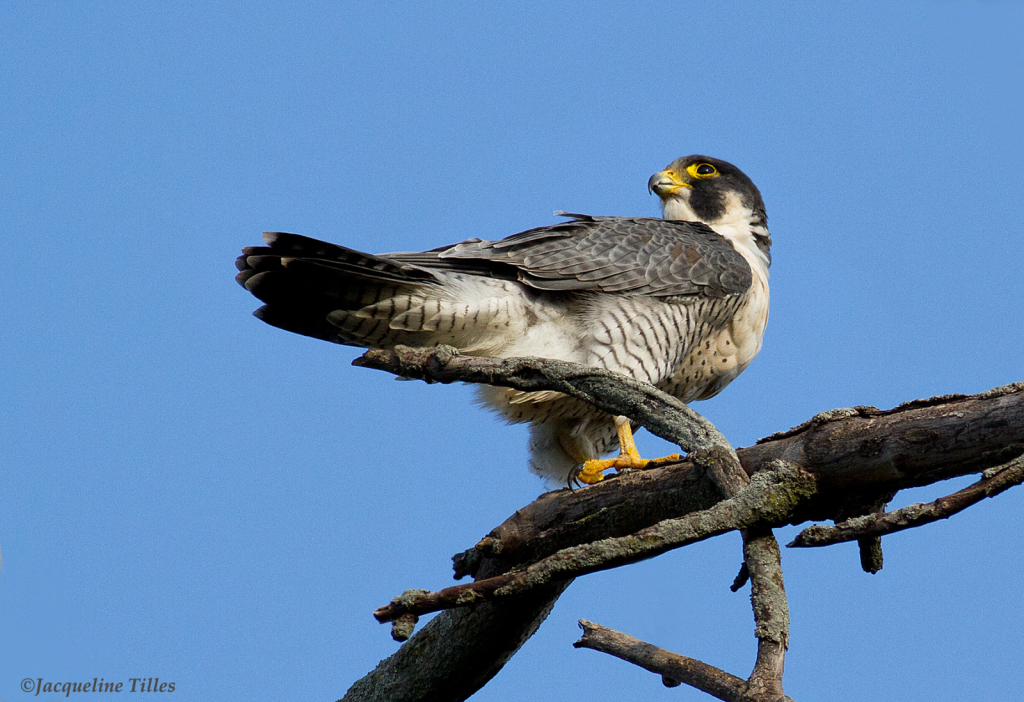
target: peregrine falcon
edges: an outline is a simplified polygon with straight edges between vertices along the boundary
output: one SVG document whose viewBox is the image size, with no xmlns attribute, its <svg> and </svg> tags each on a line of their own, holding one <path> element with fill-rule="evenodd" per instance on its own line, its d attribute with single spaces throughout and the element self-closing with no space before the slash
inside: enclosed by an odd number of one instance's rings
<svg viewBox="0 0 1024 702">
<path fill-rule="evenodd" d="M 735 166 L 714 158 L 694 155 L 678 159 L 649 179 L 648 188 L 662 200 L 663 219 L 567 215 L 568 221 L 519 233 L 497 241 L 473 239 L 419 253 L 368 254 L 294 234 L 264 233 L 265 246 L 246 247 L 236 262 L 239 283 L 265 304 L 253 314 L 268 324 L 311 337 L 362 348 L 450 345 L 467 355 L 505 357 L 531 356 L 570 361 L 606 369 L 649 383 L 687 403 L 715 396 L 744 370 L 760 350 L 769 308 L 768 274 L 771 242 L 763 200 L 755 184 Z M 629 419 L 610 416 L 581 401 L 555 392 L 529 392 L 479 385 L 480 400 L 510 422 L 530 422 L 530 467 L 537 475 L 563 483 L 571 476 L 589 484 L 603 479 L 603 470 L 641 467 L 647 463 L 636 452 Z M 618 458 L 599 459 L 619 446 Z"/>
</svg>

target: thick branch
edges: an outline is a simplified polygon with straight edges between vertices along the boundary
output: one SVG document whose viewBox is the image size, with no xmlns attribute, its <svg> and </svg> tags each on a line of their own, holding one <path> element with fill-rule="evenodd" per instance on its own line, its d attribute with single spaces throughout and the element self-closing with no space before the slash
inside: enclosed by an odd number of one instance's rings
<svg viewBox="0 0 1024 702">
<path fill-rule="evenodd" d="M 813 547 L 830 545 L 843 542 L 881 536 L 947 518 L 986 498 L 994 496 L 1024 481 L 1024 455 L 999 468 L 986 471 L 986 477 L 959 491 L 926 504 L 918 503 L 887 513 L 866 515 L 848 520 L 834 526 L 813 526 L 804 530 L 788 545 L 792 547 Z"/>
<path fill-rule="evenodd" d="M 748 682 L 748 690 L 754 698 L 764 700 L 784 699 L 782 683 L 786 651 L 789 644 L 789 617 L 788 602 L 784 587 L 779 545 L 769 529 L 754 528 L 744 532 L 744 555 L 751 582 L 751 598 L 756 625 L 755 635 L 758 639 L 758 648 L 756 662 Z"/>
<path fill-rule="evenodd" d="M 625 536 L 664 520 L 709 508 L 721 500 L 721 490 L 704 471 L 697 469 L 690 461 L 659 469 L 634 471 L 616 476 L 581 490 L 563 490 L 544 493 L 532 503 L 518 510 L 471 549 L 455 557 L 456 579 L 468 575 L 481 579 L 535 562 L 561 549 L 605 538 Z"/>
<path fill-rule="evenodd" d="M 774 459 L 788 460 L 815 476 L 823 495 L 821 520 L 830 518 L 840 504 L 851 504 L 857 497 L 867 504 L 877 495 L 983 471 L 1006 462 L 1024 453 L 1024 383 L 1015 383 L 972 396 L 950 395 L 905 403 L 889 411 L 863 407 L 834 410 L 820 414 L 796 428 L 762 439 L 754 446 L 737 451 L 748 474 Z"/>
<path fill-rule="evenodd" d="M 404 614 L 419 615 L 452 607 L 469 606 L 482 601 L 513 597 L 557 581 L 644 560 L 677 548 L 734 530 L 776 522 L 787 514 L 799 499 L 801 491 L 812 490 L 807 480 L 785 465 L 779 465 L 776 469 L 756 475 L 748 486 L 731 499 L 722 501 L 706 510 L 675 519 L 668 519 L 628 536 L 604 539 L 561 550 L 521 570 L 434 592 L 404 597 L 376 610 L 373 615 L 381 622 L 391 621 Z"/>
<path fill-rule="evenodd" d="M 1024 383 L 997 388 L 979 395 L 945 397 L 905 404 L 888 412 L 864 408 L 824 414 L 794 430 L 736 451 L 748 475 L 768 468 L 774 460 L 792 458 L 801 471 L 812 476 L 818 491 L 804 495 L 786 523 L 831 519 L 843 521 L 854 506 L 872 504 L 878 496 L 886 497 L 901 488 L 914 487 L 992 468 L 1024 454 Z M 565 490 L 546 494 L 514 514 L 473 549 L 459 557 L 460 573 L 476 573 L 480 563 L 529 564 L 561 549 L 610 536 L 623 536 L 643 529 L 661 520 L 706 509 L 716 500 L 716 490 L 705 474 L 684 460 L 681 464 L 630 473 L 574 493 Z M 834 457 L 837 470 L 829 470 Z"/>
<path fill-rule="evenodd" d="M 544 621 L 560 594 L 572 583 L 569 579 L 512 601 L 444 611 L 436 616 L 390 657 L 380 662 L 376 668 L 352 685 L 343 698 L 343 702 L 435 702 L 465 700 L 490 680 Z"/>
</svg>

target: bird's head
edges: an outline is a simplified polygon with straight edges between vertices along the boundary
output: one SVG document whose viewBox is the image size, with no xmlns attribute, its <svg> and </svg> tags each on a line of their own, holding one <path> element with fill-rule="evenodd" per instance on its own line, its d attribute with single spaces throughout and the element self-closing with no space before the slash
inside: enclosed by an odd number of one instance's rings
<svg viewBox="0 0 1024 702">
<path fill-rule="evenodd" d="M 657 194 L 661 200 L 664 219 L 704 222 L 710 226 L 749 223 L 752 228 L 763 228 L 767 233 L 767 219 L 764 204 L 758 188 L 742 171 L 728 162 L 700 155 L 693 155 L 676 159 L 665 169 L 651 176 L 648 185 L 650 191 Z"/>
</svg>

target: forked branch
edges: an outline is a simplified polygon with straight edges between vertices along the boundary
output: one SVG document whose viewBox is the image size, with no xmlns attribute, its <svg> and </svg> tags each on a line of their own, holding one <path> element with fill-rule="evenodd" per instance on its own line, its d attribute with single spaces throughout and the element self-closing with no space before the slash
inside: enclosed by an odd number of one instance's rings
<svg viewBox="0 0 1024 702">
<path fill-rule="evenodd" d="M 434 592 L 410 591 L 390 604 L 375 610 L 374 615 L 381 622 L 391 621 L 404 614 L 420 615 L 439 610 L 514 597 L 557 581 L 648 559 L 674 549 L 732 531 L 764 524 L 777 524 L 786 517 L 798 495 L 793 486 L 802 484 L 800 477 L 783 465 L 778 470 L 759 474 L 733 498 L 720 502 L 708 509 L 675 519 L 667 519 L 630 535 L 604 539 L 561 550 L 517 571 Z"/>
<path fill-rule="evenodd" d="M 962 490 L 929 503 L 916 503 L 891 512 L 867 515 L 847 520 L 833 526 L 816 525 L 803 530 L 788 546 L 793 547 L 820 547 L 849 541 L 881 536 L 948 518 L 986 498 L 995 496 L 1008 489 L 1024 482 L 1024 455 L 1003 465 L 986 471 L 983 478 Z"/>
<path fill-rule="evenodd" d="M 462 700 L 492 677 L 538 625 L 573 575 L 638 560 L 730 530 L 742 530 L 759 643 L 757 663 L 748 682 L 691 659 L 691 669 L 747 686 L 743 696 L 720 699 L 782 700 L 781 677 L 789 626 L 776 546 L 769 530 L 776 525 L 834 518 L 844 527 L 843 518 L 899 490 L 1001 466 L 1024 454 L 1024 384 L 1007 386 L 974 396 L 948 396 L 910 402 L 888 411 L 862 407 L 824 412 L 804 424 L 734 453 L 722 435 L 696 413 L 653 387 L 584 366 L 538 359 L 483 359 L 459 356 L 450 348 L 371 351 L 355 363 L 433 382 L 479 382 L 528 390 L 556 390 L 585 400 L 610 414 L 623 414 L 690 452 L 690 461 L 617 477 L 582 491 L 548 493 L 519 511 L 456 561 L 457 574 L 474 574 L 478 582 L 433 593 L 409 593 L 398 609 L 381 612 L 383 621 L 419 611 L 434 611 L 443 599 L 458 606 L 436 617 L 393 656 L 352 687 L 345 699 Z M 961 500 L 966 491 L 976 503 L 980 491 L 993 494 L 1021 481 L 1001 471 L 938 504 L 936 514 L 951 513 L 974 503 Z M 885 534 L 891 515 L 865 518 Z M 868 532 L 855 532 L 858 540 L 876 539 Z"/>
</svg>

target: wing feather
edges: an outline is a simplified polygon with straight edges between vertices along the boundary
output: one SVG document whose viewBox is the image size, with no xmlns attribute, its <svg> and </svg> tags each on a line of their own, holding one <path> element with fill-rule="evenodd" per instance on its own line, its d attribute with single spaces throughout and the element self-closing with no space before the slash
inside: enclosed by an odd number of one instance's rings
<svg viewBox="0 0 1024 702">
<path fill-rule="evenodd" d="M 427 269 L 443 268 L 507 278 L 513 273 L 524 284 L 540 290 L 585 290 L 652 295 L 658 297 L 700 294 L 711 297 L 724 297 L 746 291 L 752 283 L 752 273 L 745 259 L 722 237 L 702 223 L 643 218 L 580 217 L 567 223 L 526 231 L 496 242 L 472 240 L 421 254 L 392 254 L 385 257 Z"/>
<path fill-rule="evenodd" d="M 441 309 L 424 303 L 435 296 L 428 289 L 446 285 L 448 272 L 517 282 L 536 291 L 633 294 L 664 298 L 696 295 L 705 300 L 728 298 L 749 290 L 753 273 L 744 258 L 723 238 L 704 224 L 651 218 L 592 217 L 574 214 L 569 222 L 524 231 L 496 242 L 474 239 L 420 253 L 369 254 L 293 234 L 266 233 L 266 247 L 247 247 L 237 261 L 239 282 L 267 304 L 259 312 L 265 321 L 297 332 L 349 344 L 349 337 L 337 337 L 337 329 L 389 317 L 391 328 L 418 332 L 434 330 L 447 323 Z M 469 325 L 469 311 L 450 324 Z M 404 310 L 384 308 L 407 299 Z M 330 313 L 338 317 L 328 324 Z"/>
</svg>

